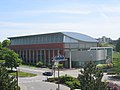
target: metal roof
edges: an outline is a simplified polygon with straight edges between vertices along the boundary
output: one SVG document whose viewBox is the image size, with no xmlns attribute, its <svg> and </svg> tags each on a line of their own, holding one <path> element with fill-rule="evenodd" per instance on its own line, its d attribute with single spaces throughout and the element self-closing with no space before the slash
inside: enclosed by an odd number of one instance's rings
<svg viewBox="0 0 120 90">
<path fill-rule="evenodd" d="M 77 40 L 88 42 L 98 42 L 96 39 L 84 34 L 73 32 L 54 32 L 56 33 L 51 33 L 41 34 L 33 35 L 21 36 L 13 37 L 9 37 L 9 39 L 15 38 L 28 37 L 34 36 L 43 35 L 56 34 L 61 33 L 69 37 L 73 38 Z"/>
<path fill-rule="evenodd" d="M 73 38 L 81 41 L 92 42 L 98 42 L 96 39 L 84 34 L 72 32 L 60 32 L 63 33 L 65 35 Z"/>
</svg>

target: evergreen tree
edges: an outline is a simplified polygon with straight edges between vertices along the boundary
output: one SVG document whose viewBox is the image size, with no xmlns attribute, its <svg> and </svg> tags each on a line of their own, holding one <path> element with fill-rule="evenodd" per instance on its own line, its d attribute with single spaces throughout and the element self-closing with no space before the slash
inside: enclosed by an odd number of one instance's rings
<svg viewBox="0 0 120 90">
<path fill-rule="evenodd" d="M 0 41 L 0 51 L 2 48 L 2 43 Z"/>
<path fill-rule="evenodd" d="M 116 47 L 116 51 L 119 52 L 120 52 L 120 37 L 117 41 Z"/>
<path fill-rule="evenodd" d="M 83 90 L 108 90 L 105 83 L 101 81 L 101 80 L 103 76 L 103 75 L 102 71 L 97 69 L 96 66 L 97 65 L 95 65 L 91 62 L 89 62 L 83 69 L 82 71 L 81 69 L 81 73 L 78 77 L 79 82 L 80 80 L 80 89 Z"/>
<path fill-rule="evenodd" d="M 0 65 L 0 90 L 20 90 L 20 88 L 18 86 L 17 81 L 14 77 L 9 75 L 7 69 L 4 67 Z"/>
</svg>

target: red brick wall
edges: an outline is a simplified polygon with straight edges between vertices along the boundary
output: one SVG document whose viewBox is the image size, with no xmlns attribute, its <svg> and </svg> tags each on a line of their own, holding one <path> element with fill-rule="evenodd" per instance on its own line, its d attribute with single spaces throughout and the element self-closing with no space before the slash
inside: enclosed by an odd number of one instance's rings
<svg viewBox="0 0 120 90">
<path fill-rule="evenodd" d="M 24 45 L 11 45 L 9 48 L 13 50 L 27 49 L 63 49 L 64 47 L 64 43 L 51 43 L 47 44 L 38 44 Z"/>
</svg>

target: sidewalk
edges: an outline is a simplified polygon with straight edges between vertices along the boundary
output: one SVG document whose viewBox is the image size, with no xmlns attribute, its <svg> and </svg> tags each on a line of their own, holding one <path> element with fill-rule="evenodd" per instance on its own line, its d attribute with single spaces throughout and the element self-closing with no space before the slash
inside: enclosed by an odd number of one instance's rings
<svg viewBox="0 0 120 90">
<path fill-rule="evenodd" d="M 20 88 L 20 90 L 28 90 L 26 86 L 21 84 L 19 84 Z"/>
</svg>

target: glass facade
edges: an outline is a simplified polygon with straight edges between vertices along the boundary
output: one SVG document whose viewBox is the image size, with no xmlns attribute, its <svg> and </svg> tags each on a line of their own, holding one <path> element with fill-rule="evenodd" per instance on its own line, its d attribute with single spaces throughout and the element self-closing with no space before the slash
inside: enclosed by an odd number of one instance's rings
<svg viewBox="0 0 120 90">
<path fill-rule="evenodd" d="M 63 35 L 61 34 L 49 34 L 47 35 L 41 35 L 29 36 L 16 38 L 12 38 L 11 41 L 11 45 L 20 45 L 33 44 L 41 44 L 52 43 L 56 43 L 63 42 Z"/>
<path fill-rule="evenodd" d="M 91 47 L 97 47 L 97 43 L 91 42 L 86 42 L 75 39 L 72 38 L 67 36 L 64 36 L 65 49 L 66 48 L 79 49 L 89 49 Z"/>
</svg>

